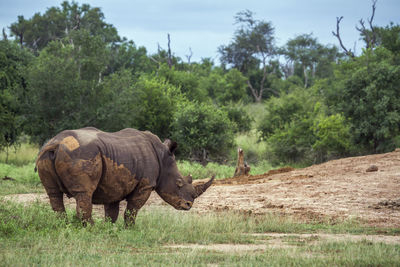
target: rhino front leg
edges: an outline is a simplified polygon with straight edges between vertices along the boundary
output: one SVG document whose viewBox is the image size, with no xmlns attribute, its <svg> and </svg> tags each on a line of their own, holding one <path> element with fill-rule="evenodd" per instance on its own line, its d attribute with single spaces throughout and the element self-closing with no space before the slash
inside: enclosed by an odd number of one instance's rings
<svg viewBox="0 0 400 267">
<path fill-rule="evenodd" d="M 105 215 L 106 219 L 109 218 L 110 218 L 112 223 L 115 223 L 118 217 L 119 211 L 119 207 L 120 201 L 108 204 L 104 204 Z"/>
<path fill-rule="evenodd" d="M 135 220 L 138 212 L 140 208 L 144 205 L 150 196 L 151 193 L 153 189 L 153 186 L 149 185 L 149 183 L 148 179 L 144 178 L 143 178 L 132 193 L 127 197 L 127 207 L 125 211 L 124 218 L 126 227 L 127 226 L 131 226 L 135 224 Z"/>
</svg>

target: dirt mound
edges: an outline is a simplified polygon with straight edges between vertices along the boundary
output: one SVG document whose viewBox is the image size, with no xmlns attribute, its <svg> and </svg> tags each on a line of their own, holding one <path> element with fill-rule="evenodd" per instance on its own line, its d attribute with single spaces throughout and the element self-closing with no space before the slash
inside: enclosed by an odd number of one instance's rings
<svg viewBox="0 0 400 267">
<path fill-rule="evenodd" d="M 267 179 L 271 176 L 277 174 L 290 172 L 296 169 L 289 167 L 285 167 L 279 169 L 271 170 L 266 173 L 258 175 L 254 175 L 240 176 L 236 177 L 217 180 L 214 183 L 214 185 L 223 185 L 242 184 L 257 183 L 261 183 L 266 179 Z"/>
<path fill-rule="evenodd" d="M 339 159 L 301 169 L 295 169 L 288 167 L 270 171 L 261 175 L 235 177 L 216 181 L 204 194 L 195 201 L 191 212 L 202 212 L 231 210 L 248 214 L 263 214 L 274 212 L 281 214 L 287 214 L 307 220 L 329 220 L 358 219 L 371 226 L 392 227 L 400 227 L 400 149 L 390 153 Z M 145 206 L 149 207 L 159 205 L 168 206 L 154 192 Z M 21 202 L 32 201 L 33 197 L 30 193 L 26 198 L 21 195 L 7 197 Z M 95 212 L 102 215 L 103 211 L 102 206 L 95 205 Z M 36 195 L 40 201 L 48 201 L 45 194 Z M 66 205 L 74 205 L 74 199 L 65 199 Z M 372 165 L 376 166 L 375 171 L 369 171 L 368 168 Z M 125 208 L 126 203 L 122 203 L 121 210 Z"/>
<path fill-rule="evenodd" d="M 294 169 L 289 167 L 271 171 L 262 175 L 231 178 L 218 181 L 201 197 L 195 202 L 194 209 L 207 210 L 231 210 L 255 214 L 264 214 L 271 211 L 283 214 L 298 216 L 307 220 L 327 220 L 358 219 L 372 226 L 400 227 L 400 213 L 398 204 L 400 196 L 400 149 L 389 153 L 339 159 L 301 169 Z M 376 166 L 376 171 L 370 172 L 370 166 Z"/>
</svg>

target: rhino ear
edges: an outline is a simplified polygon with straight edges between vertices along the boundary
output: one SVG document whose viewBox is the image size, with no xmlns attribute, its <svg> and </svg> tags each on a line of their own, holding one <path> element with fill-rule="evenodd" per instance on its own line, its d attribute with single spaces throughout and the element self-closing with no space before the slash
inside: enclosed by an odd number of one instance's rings
<svg viewBox="0 0 400 267">
<path fill-rule="evenodd" d="M 187 182 L 190 184 L 192 184 L 193 179 L 191 174 L 190 173 L 187 177 Z"/>
<path fill-rule="evenodd" d="M 164 141 L 164 145 L 166 145 L 171 153 L 174 153 L 177 148 L 178 144 L 176 142 L 169 140 L 171 139 L 167 139 Z"/>
</svg>

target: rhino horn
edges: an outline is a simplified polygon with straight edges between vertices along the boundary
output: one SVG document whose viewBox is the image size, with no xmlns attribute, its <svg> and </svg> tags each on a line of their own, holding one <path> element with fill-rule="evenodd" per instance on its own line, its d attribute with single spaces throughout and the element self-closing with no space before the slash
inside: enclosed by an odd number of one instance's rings
<svg viewBox="0 0 400 267">
<path fill-rule="evenodd" d="M 210 180 L 205 183 L 201 184 L 199 184 L 195 186 L 196 198 L 198 197 L 208 189 L 211 185 L 215 177 L 215 174 Z"/>
</svg>

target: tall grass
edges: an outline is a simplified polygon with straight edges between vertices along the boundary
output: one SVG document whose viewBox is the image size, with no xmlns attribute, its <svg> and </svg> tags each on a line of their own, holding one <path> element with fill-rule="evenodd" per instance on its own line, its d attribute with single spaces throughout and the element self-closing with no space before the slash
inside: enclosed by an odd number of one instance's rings
<svg viewBox="0 0 400 267">
<path fill-rule="evenodd" d="M 34 162 L 39 150 L 38 146 L 34 144 L 24 143 L 20 144 L 22 145 L 16 147 L 16 149 L 12 148 L 9 148 L 8 153 L 8 160 L 7 157 L 7 151 L 5 150 L 1 151 L 0 154 L 0 163 L 6 163 L 18 166 L 21 166 Z"/>
<path fill-rule="evenodd" d="M 249 115 L 253 120 L 252 129 L 256 129 L 259 124 L 264 117 L 265 113 L 265 104 L 263 103 L 251 103 L 249 104 L 244 106 L 244 109 Z"/>
<path fill-rule="evenodd" d="M 235 140 L 238 147 L 242 148 L 244 152 L 245 159 L 249 164 L 253 164 L 265 161 L 267 161 L 266 154 L 266 143 L 260 140 L 257 131 L 253 129 L 249 132 L 240 134 L 237 135 Z M 237 157 L 237 150 L 231 152 L 231 157 L 236 159 Z"/>
</svg>

